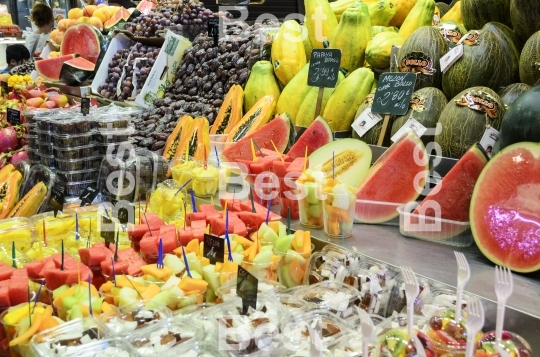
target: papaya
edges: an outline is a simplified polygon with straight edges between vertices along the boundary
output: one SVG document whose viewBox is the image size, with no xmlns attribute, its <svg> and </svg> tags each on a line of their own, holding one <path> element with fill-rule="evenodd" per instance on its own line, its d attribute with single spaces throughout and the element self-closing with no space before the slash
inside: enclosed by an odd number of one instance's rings
<svg viewBox="0 0 540 357">
<path fill-rule="evenodd" d="M 309 92 L 304 99 L 298 111 L 297 117 L 295 123 L 296 126 L 307 127 L 312 123 L 315 118 L 315 112 L 319 89 L 318 87 L 308 87 L 311 88 Z M 321 108 L 320 112 L 321 114 L 324 110 L 330 97 L 336 88 L 345 78 L 341 71 L 340 71 L 338 75 L 338 80 L 335 88 L 324 88 L 323 96 L 321 104 Z"/>
<path fill-rule="evenodd" d="M 306 14 L 304 23 L 307 28 L 310 42 L 313 49 L 318 49 L 327 48 L 330 40 L 334 32 L 338 25 L 338 21 L 328 1 L 329 0 L 304 0 L 305 14 Z"/>
<path fill-rule="evenodd" d="M 169 136 L 166 142 L 162 156 L 168 163 L 175 155 L 179 145 L 182 140 L 182 135 L 185 136 L 189 128 L 193 121 L 192 117 L 188 115 L 183 115 L 178 121 L 173 131 Z"/>
<path fill-rule="evenodd" d="M 8 164 L 6 165 L 0 169 L 0 183 L 5 182 L 9 174 L 15 170 L 15 168 L 12 164 Z"/>
<path fill-rule="evenodd" d="M 332 131 L 342 131 L 349 130 L 353 121 L 355 118 L 355 114 L 359 106 L 370 92 L 372 88 L 374 80 L 374 74 L 370 69 L 364 68 L 359 68 L 348 75 L 336 88 L 336 89 L 329 99 L 327 104 L 321 116 L 326 120 Z"/>
<path fill-rule="evenodd" d="M 255 63 L 251 69 L 251 73 L 244 89 L 244 112 L 249 112 L 259 100 L 266 96 L 271 96 L 273 99 L 274 109 L 280 95 L 280 88 L 275 78 L 272 63 L 264 60 Z"/>
<path fill-rule="evenodd" d="M 451 20 L 463 25 L 463 21 L 461 13 L 461 1 L 457 1 L 445 15 L 441 18 L 441 22 Z"/>
<path fill-rule="evenodd" d="M 392 45 L 401 46 L 405 41 L 402 36 L 395 32 L 380 32 L 373 37 L 367 46 L 365 55 L 367 63 L 374 68 L 385 69 L 390 67 L 390 58 Z"/>
<path fill-rule="evenodd" d="M 359 1 L 357 1 L 344 12 L 338 25 L 331 39 L 329 48 L 341 49 L 341 57 L 340 66 L 350 72 L 364 65 L 364 57 L 366 48 L 370 38 L 371 28 L 371 24 L 367 5 Z"/>
<path fill-rule="evenodd" d="M 313 49 L 311 43 L 309 39 L 308 31 L 305 25 L 302 25 L 302 34 L 304 49 L 306 57 L 306 62 L 309 62 L 310 60 L 311 53 Z"/>
<path fill-rule="evenodd" d="M 398 33 L 406 40 L 414 31 L 421 27 L 426 26 L 431 26 L 433 21 L 433 17 L 435 8 L 435 0 L 418 0 L 404 21 Z"/>
<path fill-rule="evenodd" d="M 396 10 L 396 12 L 394 16 L 391 20 L 389 24 L 391 26 L 393 26 L 400 27 L 409 13 L 415 5 L 417 1 L 418 0 L 395 0 Z"/>
<path fill-rule="evenodd" d="M 367 5 L 368 9 L 372 26 L 388 26 L 390 21 L 395 15 L 396 11 L 396 7 L 394 3 L 395 0 L 378 0 L 380 1 L 368 2 Z"/>
<path fill-rule="evenodd" d="M 173 159 L 184 157 L 187 149 L 188 156 L 198 161 L 203 161 L 209 154 L 209 123 L 206 117 L 196 117 L 186 132 L 185 136 L 183 135 Z"/>
<path fill-rule="evenodd" d="M 288 113 L 292 120 L 295 122 L 298 111 L 304 99 L 311 89 L 311 87 L 307 85 L 307 81 L 309 69 L 309 63 L 307 63 L 301 70 L 285 87 L 282 91 L 276 106 L 276 113 Z"/>
<path fill-rule="evenodd" d="M 307 62 L 302 36 L 303 32 L 300 24 L 294 20 L 288 20 L 281 25 L 276 35 L 272 44 L 271 57 L 275 75 L 278 79 L 282 86 L 287 85 L 292 78 L 304 67 Z"/>
<path fill-rule="evenodd" d="M 0 219 L 6 218 L 15 205 L 18 199 L 20 186 L 22 180 L 22 176 L 20 172 L 15 170 L 8 174 L 5 180 L 0 183 Z"/>
<path fill-rule="evenodd" d="M 397 33 L 398 32 L 398 28 L 393 26 L 387 26 L 389 27 L 381 26 L 372 26 L 371 29 L 371 37 L 369 38 L 372 38 L 377 34 L 381 32 L 393 32 Z"/>
<path fill-rule="evenodd" d="M 229 90 L 221 106 L 217 116 L 210 130 L 210 135 L 217 135 L 228 134 L 230 131 L 242 117 L 243 113 L 243 108 L 242 110 L 243 103 L 244 91 L 240 85 L 234 84 Z"/>
<path fill-rule="evenodd" d="M 42 182 L 39 182 L 27 192 L 24 196 L 15 206 L 11 211 L 7 218 L 22 217 L 28 218 L 37 213 L 43 202 L 48 190 L 46 185 Z"/>
<path fill-rule="evenodd" d="M 257 130 L 269 121 L 275 109 L 276 101 L 273 96 L 266 96 L 259 99 L 259 100 L 230 131 L 226 141 L 229 145 L 241 139 L 245 136 Z"/>
</svg>

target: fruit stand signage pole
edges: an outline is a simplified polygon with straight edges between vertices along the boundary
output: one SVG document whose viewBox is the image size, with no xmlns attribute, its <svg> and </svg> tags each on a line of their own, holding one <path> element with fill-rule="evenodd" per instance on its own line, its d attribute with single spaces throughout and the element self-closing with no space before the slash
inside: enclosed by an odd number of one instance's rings
<svg viewBox="0 0 540 357">
<path fill-rule="evenodd" d="M 314 49 L 311 54 L 308 76 L 308 86 L 319 87 L 314 119 L 320 115 L 323 96 L 324 92 L 324 88 L 333 88 L 336 86 L 338 78 L 341 55 L 341 50 L 337 49 Z"/>
<path fill-rule="evenodd" d="M 374 113 L 384 114 L 383 125 L 377 144 L 378 146 L 382 146 L 390 120 L 390 115 L 403 115 L 407 113 L 416 82 L 416 73 L 384 73 L 380 76 L 371 111 Z"/>
</svg>

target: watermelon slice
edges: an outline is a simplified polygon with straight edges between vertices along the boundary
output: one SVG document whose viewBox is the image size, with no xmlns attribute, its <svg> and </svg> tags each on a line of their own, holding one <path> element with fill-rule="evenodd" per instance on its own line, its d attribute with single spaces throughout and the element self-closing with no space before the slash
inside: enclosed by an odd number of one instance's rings
<svg viewBox="0 0 540 357">
<path fill-rule="evenodd" d="M 267 213 L 267 208 L 261 205 L 254 201 L 254 205 L 256 213 L 260 214 L 264 214 L 265 218 Z M 252 212 L 252 208 L 251 201 L 242 201 L 240 204 L 241 208 L 241 212 L 242 211 Z M 278 215 L 271 211 L 269 217 L 269 221 L 277 221 L 282 219 L 283 218 L 279 215 Z M 240 218 L 240 215 L 237 216 Z"/>
<path fill-rule="evenodd" d="M 82 263 L 90 267 L 101 267 L 101 262 L 109 260 L 112 255 L 113 255 L 113 251 L 104 247 L 98 247 L 94 246 L 91 248 L 83 248 L 79 249 L 79 255 Z"/>
<path fill-rule="evenodd" d="M 198 221 L 203 220 L 201 221 L 206 221 L 207 217 L 207 214 L 204 212 L 190 212 L 186 214 L 186 225 L 190 227 L 193 221 Z M 216 212 L 217 214 L 217 209 Z"/>
<path fill-rule="evenodd" d="M 124 273 L 133 276 L 137 276 L 141 274 L 141 266 L 146 265 L 144 261 L 136 251 L 132 248 L 128 248 L 119 250 L 118 256 L 118 260 L 115 264 L 115 273 L 118 274 Z M 102 261 L 101 266 L 103 274 L 110 276 L 112 275 L 112 269 L 111 260 Z"/>
<path fill-rule="evenodd" d="M 48 259 L 41 261 L 33 261 L 25 265 L 25 267 L 27 270 L 30 279 L 40 279 L 40 273 L 44 266 L 46 262 L 50 258 L 46 258 Z"/>
<path fill-rule="evenodd" d="M 85 23 L 81 23 L 70 27 L 66 30 L 63 36 L 60 48 L 61 56 L 76 54 L 95 64 L 99 57 L 101 50 L 101 43 L 103 42 L 103 38 L 100 32 L 92 26 Z"/>
<path fill-rule="evenodd" d="M 0 281 L 6 280 L 10 279 L 15 269 L 12 267 L 2 262 L 0 262 Z"/>
<path fill-rule="evenodd" d="M 275 157 L 279 158 L 279 157 L 278 153 L 274 150 L 270 150 L 265 148 L 261 148 L 261 149 L 256 151 L 256 156 L 259 157 L 263 158 L 270 157 Z M 281 153 L 281 157 L 283 158 L 283 161 L 288 162 L 292 161 L 292 158 L 291 158 L 286 154 Z"/>
<path fill-rule="evenodd" d="M 6 281 L 0 281 L 0 310 L 4 311 L 3 310 L 12 306 L 10 300 L 9 289 L 9 285 L 10 281 L 8 280 L 4 280 Z"/>
<path fill-rule="evenodd" d="M 252 233 L 257 231 L 259 229 L 260 225 L 266 221 L 266 215 L 264 214 L 255 212 L 255 213 L 254 213 L 246 211 L 242 212 L 238 212 L 238 214 L 239 218 L 243 221 L 246 227 L 247 231 L 247 236 L 251 235 Z"/>
<path fill-rule="evenodd" d="M 532 272 L 540 269 L 540 251 L 539 247 L 540 211 L 540 144 L 529 142 L 520 142 L 506 147 L 490 160 L 480 175 L 476 183 L 471 200 L 470 217 L 471 229 L 476 243 L 484 255 L 493 262 L 519 272 Z"/>
<path fill-rule="evenodd" d="M 242 211 L 240 204 L 241 204 L 241 200 L 235 197 L 236 196 L 230 193 L 227 193 L 227 194 L 220 196 L 220 201 L 221 207 L 225 208 L 226 205 L 228 212 L 229 210 L 229 220 L 231 217 L 231 212 L 235 212 Z"/>
<path fill-rule="evenodd" d="M 331 128 L 323 118 L 320 116 L 310 124 L 286 154 L 292 159 L 300 158 L 305 156 L 306 146 L 308 151 L 308 156 L 316 150 L 325 145 L 333 141 L 333 134 Z"/>
<path fill-rule="evenodd" d="M 185 246 L 193 239 L 193 232 L 191 228 L 192 227 L 184 227 L 186 228 L 179 229 L 178 232 L 178 237 L 180 245 Z"/>
<path fill-rule="evenodd" d="M 35 61 L 36 70 L 40 76 L 46 80 L 53 81 L 59 81 L 60 77 L 61 70 L 64 63 L 69 60 L 76 58 L 79 54 L 68 54 L 56 58 L 46 59 Z"/>
<path fill-rule="evenodd" d="M 24 275 L 16 278 L 9 279 L 9 297 L 10 303 L 14 306 L 28 301 L 28 275 Z"/>
<path fill-rule="evenodd" d="M 357 199 L 361 200 L 388 203 L 404 204 L 417 199 L 425 184 L 429 171 L 429 161 L 422 141 L 411 130 L 403 136 L 389 148 L 383 154 L 368 171 L 358 185 Z M 378 211 L 365 210 L 362 205 L 357 205 L 355 221 L 366 223 L 379 223 L 388 221 L 398 216 L 397 206 L 380 204 Z M 422 188 L 417 191 L 417 185 Z"/>
<path fill-rule="evenodd" d="M 73 59 L 66 61 L 62 66 L 59 77 L 62 82 L 69 85 L 79 85 L 91 77 L 94 73 L 95 67 L 95 63 L 92 62 L 82 57 L 78 57 Z"/>
<path fill-rule="evenodd" d="M 114 262 L 114 271 L 115 275 L 126 274 L 130 275 L 128 271 L 129 271 L 129 263 L 118 259 L 118 261 Z M 112 277 L 112 263 L 110 259 L 101 262 L 100 265 L 103 274 Z M 145 265 L 144 261 L 143 262 Z"/>
<path fill-rule="evenodd" d="M 149 234 L 145 234 L 141 240 L 139 244 L 140 244 L 140 252 L 146 256 L 152 255 L 156 255 L 157 257 L 158 251 L 158 235 L 156 234 L 151 235 L 148 233 Z"/>
<path fill-rule="evenodd" d="M 119 24 L 128 20 L 130 16 L 130 14 L 125 8 L 121 7 L 120 8 L 116 13 L 115 13 L 113 17 L 112 17 L 104 23 L 104 30 L 109 31 L 116 26 L 120 25 Z"/>
<path fill-rule="evenodd" d="M 293 124 L 288 114 L 285 113 L 278 116 L 262 127 L 251 134 L 246 136 L 237 142 L 230 145 L 230 146 L 223 150 L 222 154 L 229 162 L 234 162 L 238 159 L 250 160 L 252 158 L 251 141 L 253 139 L 261 149 L 273 150 L 272 140 L 281 154 L 294 142 L 295 133 Z"/>
</svg>

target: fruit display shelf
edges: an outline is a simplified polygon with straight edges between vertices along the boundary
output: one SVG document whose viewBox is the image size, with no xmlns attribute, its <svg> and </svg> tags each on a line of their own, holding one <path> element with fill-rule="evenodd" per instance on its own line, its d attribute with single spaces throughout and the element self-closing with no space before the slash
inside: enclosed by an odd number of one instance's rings
<svg viewBox="0 0 540 357">
<path fill-rule="evenodd" d="M 464 294 L 481 298 L 486 312 L 486 331 L 495 328 L 496 308 L 496 298 L 494 286 L 495 270 L 493 264 L 486 259 L 475 245 L 463 248 L 459 248 L 418 240 L 405 238 L 400 235 L 398 227 L 374 225 L 361 225 L 355 224 L 353 228 L 352 237 L 347 239 L 332 239 L 327 237 L 321 229 L 311 229 L 312 241 L 315 245 L 316 251 L 328 244 L 334 244 L 348 250 L 354 250 L 363 255 L 395 267 L 408 266 L 420 276 L 426 279 L 432 287 L 456 289 L 456 264 L 453 251 L 459 251 L 466 255 L 471 271 L 471 278 Z M 505 330 L 515 331 L 521 335 L 530 342 L 533 351 L 540 351 L 540 341 L 537 337 L 540 330 L 540 273 L 526 274 L 514 274 L 514 291 L 507 304 L 505 323 Z M 291 223 L 291 230 L 303 229 L 297 220 Z"/>
</svg>

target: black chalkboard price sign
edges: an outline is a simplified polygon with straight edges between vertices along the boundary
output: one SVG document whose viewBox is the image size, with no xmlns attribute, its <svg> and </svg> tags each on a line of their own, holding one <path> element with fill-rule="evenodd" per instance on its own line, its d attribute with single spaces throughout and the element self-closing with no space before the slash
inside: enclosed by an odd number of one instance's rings
<svg viewBox="0 0 540 357">
<path fill-rule="evenodd" d="M 80 207 L 81 206 L 82 207 L 93 202 L 96 197 L 98 193 L 97 189 L 91 186 L 88 186 L 79 197 L 81 201 Z"/>
<path fill-rule="evenodd" d="M 116 223 L 108 217 L 102 214 L 101 219 L 100 236 L 104 239 L 107 247 L 108 247 L 110 243 L 114 243 L 115 241 Z"/>
<path fill-rule="evenodd" d="M 63 211 L 63 206 L 65 202 L 65 196 L 64 189 L 63 187 L 59 188 L 53 186 L 51 192 L 50 200 L 49 202 L 52 207 L 53 207 L 54 213 L 54 217 L 56 217 L 58 212 L 59 211 Z"/>
<path fill-rule="evenodd" d="M 319 117 L 324 92 L 324 88 L 333 88 L 336 86 L 340 69 L 341 50 L 337 49 L 314 49 L 311 54 L 308 75 L 308 85 L 310 86 L 319 87 L 319 89 L 315 111 L 314 118 Z"/>
<path fill-rule="evenodd" d="M 213 235 L 205 234 L 204 237 L 203 253 L 203 257 L 208 258 L 211 264 L 215 264 L 217 262 L 223 263 L 224 261 L 225 243 L 225 239 Z"/>
<path fill-rule="evenodd" d="M 256 308 L 258 289 L 258 280 L 256 277 L 240 266 L 238 266 L 237 285 L 237 294 L 242 300 L 243 310 L 243 314 L 246 315 L 248 311 L 249 307 Z"/>
<path fill-rule="evenodd" d="M 407 113 L 416 82 L 416 74 L 412 73 L 399 73 L 391 72 L 389 73 L 384 73 L 379 77 L 377 89 L 374 96 L 373 104 L 371 110 L 374 113 L 384 114 L 383 127 L 378 142 L 378 146 L 381 146 L 388 127 L 390 115 L 403 115 Z"/>
<path fill-rule="evenodd" d="M 114 203 L 113 213 L 113 217 L 116 217 L 121 224 L 125 225 L 128 223 L 134 224 L 135 218 L 135 206 L 129 202 L 124 200 L 122 200 Z"/>
<path fill-rule="evenodd" d="M 81 112 L 84 116 L 85 115 L 89 114 L 90 108 L 90 98 L 82 98 L 81 101 Z"/>
<path fill-rule="evenodd" d="M 12 125 L 17 125 L 21 124 L 21 120 L 20 111 L 12 108 L 7 108 L 7 121 Z"/>
<path fill-rule="evenodd" d="M 219 18 L 209 18 L 207 21 L 208 31 L 208 35 L 209 37 L 213 37 L 214 41 L 214 46 L 218 46 L 219 32 Z"/>
</svg>

